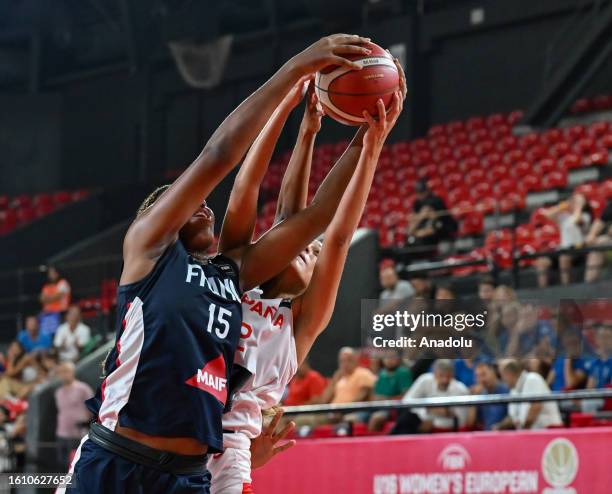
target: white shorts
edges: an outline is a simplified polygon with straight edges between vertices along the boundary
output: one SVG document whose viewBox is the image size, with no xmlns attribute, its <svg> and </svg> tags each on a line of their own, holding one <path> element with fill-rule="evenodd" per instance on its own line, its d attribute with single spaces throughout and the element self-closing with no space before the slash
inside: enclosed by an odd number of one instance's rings
<svg viewBox="0 0 612 494">
<path fill-rule="evenodd" d="M 223 453 L 212 455 L 208 462 L 207 467 L 212 476 L 211 490 L 211 494 L 248 494 L 252 493 L 251 480 L 251 455 L 249 449 L 239 449 L 230 447 L 225 449 Z"/>
</svg>

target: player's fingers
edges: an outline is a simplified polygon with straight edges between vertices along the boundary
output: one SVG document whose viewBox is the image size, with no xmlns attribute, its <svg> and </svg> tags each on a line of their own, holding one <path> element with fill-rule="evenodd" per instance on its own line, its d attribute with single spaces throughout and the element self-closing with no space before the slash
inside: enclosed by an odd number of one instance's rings
<svg viewBox="0 0 612 494">
<path fill-rule="evenodd" d="M 371 128 L 376 126 L 376 122 L 375 120 L 370 113 L 364 110 L 363 112 L 363 116 L 367 123 L 370 128 L 371 126 Z"/>
<path fill-rule="evenodd" d="M 371 41 L 371 38 L 367 37 L 363 37 L 358 35 L 340 34 L 334 37 L 334 41 L 341 44 L 352 44 L 367 43 Z"/>
<path fill-rule="evenodd" d="M 291 440 L 273 449 L 273 455 L 283 452 L 296 445 L 296 441 L 295 440 Z"/>
<path fill-rule="evenodd" d="M 376 103 L 378 116 L 378 120 L 381 122 L 385 120 L 386 112 L 384 102 L 379 98 Z"/>
<path fill-rule="evenodd" d="M 284 413 L 282 409 L 278 409 L 275 414 L 267 428 L 266 431 L 269 435 L 274 436 L 275 430 L 283 414 Z"/>
<path fill-rule="evenodd" d="M 393 122 L 398 116 L 401 111 L 401 104 L 402 98 L 397 90 L 394 94 L 389 113 L 388 112 L 387 118 L 389 122 Z"/>
<path fill-rule="evenodd" d="M 355 70 L 361 70 L 362 66 L 360 63 L 349 60 L 340 56 L 333 56 L 330 60 L 330 65 L 338 65 L 346 67 Z"/>
<path fill-rule="evenodd" d="M 354 45 L 339 45 L 331 51 L 336 55 L 347 55 L 351 54 L 362 55 L 367 55 L 371 54 L 371 50 L 365 47 Z"/>
<path fill-rule="evenodd" d="M 273 436 L 273 442 L 275 443 L 283 439 L 291 432 L 295 429 L 295 423 L 293 422 L 289 422 L 289 423 L 285 425 L 281 431 Z"/>
</svg>

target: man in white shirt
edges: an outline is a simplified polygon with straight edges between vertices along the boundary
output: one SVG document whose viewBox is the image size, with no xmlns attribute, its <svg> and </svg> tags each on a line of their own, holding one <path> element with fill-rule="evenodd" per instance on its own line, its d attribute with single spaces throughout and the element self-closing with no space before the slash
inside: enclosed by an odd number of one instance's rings
<svg viewBox="0 0 612 494">
<path fill-rule="evenodd" d="M 400 412 L 396 425 L 391 434 L 402 434 L 420 432 L 429 432 L 435 428 L 452 430 L 466 425 L 468 414 L 468 407 L 438 407 L 434 408 L 415 408 L 410 410 L 406 409 Z M 454 378 L 454 366 L 452 361 L 447 359 L 437 359 L 433 365 L 433 372 L 422 374 L 413 384 L 403 397 L 402 402 L 406 403 L 413 399 L 469 395 L 469 390 L 464 384 Z"/>
<path fill-rule="evenodd" d="M 508 417 L 498 424 L 497 429 L 541 429 L 562 424 L 562 419 L 556 402 L 529 402 L 525 403 L 510 403 L 508 407 Z M 543 377 L 538 373 L 525 371 L 516 360 L 507 360 L 501 367 L 501 377 L 511 390 L 510 395 L 515 396 L 525 396 L 551 393 L 550 389 Z"/>
<path fill-rule="evenodd" d="M 54 337 L 54 346 L 58 349 L 59 359 L 64 362 L 75 362 L 79 359 L 82 349 L 89 341 L 91 337 L 91 332 L 90 327 L 81 322 L 81 312 L 78 306 L 74 305 L 69 307 L 66 316 L 66 322 L 60 325 Z"/>
</svg>

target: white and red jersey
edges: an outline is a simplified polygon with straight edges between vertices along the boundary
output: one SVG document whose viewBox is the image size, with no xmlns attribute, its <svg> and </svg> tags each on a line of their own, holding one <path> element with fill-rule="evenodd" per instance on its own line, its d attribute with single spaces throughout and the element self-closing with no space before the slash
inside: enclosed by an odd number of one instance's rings
<svg viewBox="0 0 612 494">
<path fill-rule="evenodd" d="M 260 290 L 255 289 L 245 293 L 242 298 L 243 319 L 241 336 L 235 356 L 234 363 L 246 368 L 251 375 L 234 397 L 232 409 L 223 416 L 223 429 L 236 432 L 224 435 L 224 447 L 248 447 L 240 437 L 255 438 L 261 433 L 262 423 L 261 409 L 267 409 L 279 403 L 289 382 L 298 370 L 297 357 L 292 325 L 292 313 L 289 301 L 281 299 L 262 299 Z"/>
</svg>

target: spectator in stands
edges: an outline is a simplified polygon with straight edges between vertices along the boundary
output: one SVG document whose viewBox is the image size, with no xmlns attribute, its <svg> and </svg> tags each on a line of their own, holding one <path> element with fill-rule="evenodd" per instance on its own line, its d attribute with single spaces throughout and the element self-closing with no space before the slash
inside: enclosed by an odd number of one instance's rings
<svg viewBox="0 0 612 494">
<path fill-rule="evenodd" d="M 431 281 L 426 274 L 415 274 L 410 277 L 410 282 L 413 287 L 415 291 L 413 299 L 424 300 L 430 300 L 432 297 L 432 293 L 433 289 Z"/>
<path fill-rule="evenodd" d="M 408 238 L 407 243 L 408 246 L 434 246 L 443 240 L 449 240 L 453 238 L 457 230 L 457 223 L 447 209 L 446 205 L 443 200 L 431 191 L 423 179 L 415 184 L 415 193 L 416 199 L 413 206 L 413 209 L 407 229 Z"/>
<path fill-rule="evenodd" d="M 596 341 L 596 358 L 590 359 L 585 363 L 585 369 L 588 375 L 588 379 L 587 388 L 600 388 L 612 386 L 612 324 L 608 323 L 600 326 L 597 330 L 595 337 Z"/>
<path fill-rule="evenodd" d="M 583 246 L 593 218 L 592 213 L 585 196 L 580 193 L 574 193 L 568 201 L 563 201 L 557 205 L 544 210 L 543 214 L 558 223 L 560 231 L 560 249 L 567 249 Z M 560 254 L 558 259 L 561 284 L 568 285 L 571 281 L 571 270 L 574 257 L 571 253 Z M 541 257 L 536 260 L 536 268 L 538 272 L 538 285 L 543 288 L 549 285 L 549 271 L 554 262 L 548 257 Z"/>
<path fill-rule="evenodd" d="M 509 403 L 508 408 L 508 416 L 495 426 L 495 430 L 508 429 L 542 429 L 551 426 L 563 425 L 557 402 L 526 402 L 524 403 Z M 507 385 L 511 389 L 510 394 L 514 396 L 524 396 L 546 394 L 550 394 L 550 389 L 542 376 L 535 372 L 529 372 L 523 369 L 517 360 L 510 359 L 502 363 L 501 370 L 502 378 Z"/>
<path fill-rule="evenodd" d="M 22 346 L 27 354 L 28 353 L 39 350 L 47 350 L 51 348 L 52 344 L 52 340 L 48 334 L 43 334 L 40 330 L 38 318 L 34 315 L 31 315 L 26 318 L 25 324 L 25 328 L 18 333 L 17 340 Z"/>
<path fill-rule="evenodd" d="M 398 275 L 394 263 L 384 263 L 381 267 L 379 275 L 380 283 L 383 289 L 379 297 L 379 307 L 378 311 L 384 313 L 388 313 L 392 312 L 408 299 L 415 295 L 415 289 L 409 281 L 401 280 Z"/>
<path fill-rule="evenodd" d="M 339 367 L 328 386 L 324 394 L 323 402 L 336 403 L 348 403 L 362 401 L 367 401 L 371 398 L 374 385 L 376 381 L 376 377 L 369 369 L 359 366 L 357 351 L 349 347 L 344 347 L 339 352 L 338 359 Z"/>
<path fill-rule="evenodd" d="M 435 296 L 435 300 L 456 300 L 456 294 L 454 286 L 450 283 L 443 283 L 436 286 Z"/>
<path fill-rule="evenodd" d="M 608 201 L 600 217 L 593 222 L 585 240 L 586 246 L 612 245 L 612 201 Z M 602 251 L 593 251 L 588 254 L 586 259 L 585 282 L 592 282 L 598 280 L 601 274 L 601 271 L 605 261 L 606 252 Z"/>
<path fill-rule="evenodd" d="M 8 472 L 23 471 L 23 467 L 25 462 L 25 435 L 26 429 L 25 414 L 20 414 L 12 420 L 10 411 L 5 405 L 0 405 L 0 472 Z"/>
<path fill-rule="evenodd" d="M 468 411 L 466 407 L 438 407 L 434 408 L 424 408 L 404 409 L 400 412 L 395 426 L 390 434 L 409 434 L 430 432 L 435 429 L 455 430 L 466 425 L 468 417 Z M 468 395 L 469 391 L 466 386 L 453 377 L 454 366 L 452 360 L 438 359 L 433 363 L 433 372 L 423 374 L 415 381 L 401 401 L 405 402 L 420 398 L 444 397 Z"/>
<path fill-rule="evenodd" d="M 71 295 L 71 288 L 69 283 L 60 274 L 56 267 L 50 265 L 47 270 L 48 282 L 43 286 L 40 297 L 40 301 L 43 307 L 43 312 L 50 313 L 58 313 L 63 314 L 69 307 Z"/>
<path fill-rule="evenodd" d="M 415 295 L 415 289 L 409 281 L 399 279 L 394 262 L 382 261 L 379 276 L 379 280 L 383 290 L 380 294 L 377 313 L 389 314 L 406 306 L 407 302 Z M 401 337 L 403 331 L 401 327 L 388 327 L 384 335 L 379 335 L 390 338 Z"/>
<path fill-rule="evenodd" d="M 339 350 L 338 358 L 339 368 L 334 374 L 325 391 L 317 401 L 321 403 L 330 403 L 335 404 L 350 403 L 370 400 L 376 380 L 376 375 L 369 370 L 359 365 L 357 352 L 353 349 L 349 347 L 344 347 Z M 369 416 L 368 412 L 345 415 L 344 420 L 351 422 L 357 421 L 361 422 L 365 422 Z M 339 421 L 343 418 L 337 414 L 329 418 L 333 422 Z"/>
<path fill-rule="evenodd" d="M 58 366 L 57 374 L 62 384 L 55 392 L 55 401 L 58 412 L 57 417 L 56 435 L 57 443 L 57 458 L 58 466 L 66 467 L 71 451 L 77 448 L 81 439 L 85 434 L 88 428 L 88 423 L 91 419 L 92 415 L 83 402 L 94 395 L 93 390 L 86 383 L 79 381 L 75 378 L 75 368 L 73 362 L 64 362 Z"/>
<path fill-rule="evenodd" d="M 472 390 L 472 393 L 478 395 L 501 394 L 507 394 L 509 391 L 508 387 L 498 379 L 497 370 L 495 364 L 491 362 L 480 361 L 476 366 L 475 372 L 477 384 Z M 470 412 L 468 422 L 473 424 L 478 423 L 486 430 L 492 430 L 496 428 L 496 425 L 504 420 L 508 413 L 507 403 L 499 403 L 497 404 L 486 404 L 470 408 Z"/>
<path fill-rule="evenodd" d="M 81 321 L 81 313 L 80 308 L 76 305 L 72 305 L 68 310 L 66 317 L 66 322 L 60 325 L 55 335 L 53 344 L 58 351 L 60 361 L 67 361 L 76 362 L 80 357 L 80 353 L 91 338 L 91 328 Z"/>
<path fill-rule="evenodd" d="M 289 384 L 287 395 L 284 401 L 284 405 L 291 406 L 306 405 L 316 403 L 318 399 L 325 390 L 327 383 L 325 377 L 315 370 L 311 368 L 307 358 L 299 367 L 294 377 Z"/>
<path fill-rule="evenodd" d="M 505 356 L 513 358 L 522 358 L 532 354 L 544 338 L 550 342 L 556 341 L 556 336 L 555 331 L 550 322 L 546 320 L 540 320 L 538 317 L 538 308 L 532 304 L 522 304 L 516 302 L 505 305 L 502 310 L 501 323 L 501 328 L 498 334 L 499 347 L 498 348 Z"/>
<path fill-rule="evenodd" d="M 37 383 L 38 375 L 36 368 L 33 362 L 35 353 L 27 354 L 20 342 L 14 340 L 9 346 L 7 354 L 5 371 L 0 379 L 0 400 L 11 398 L 15 398 L 22 399 L 26 397 Z"/>
<path fill-rule="evenodd" d="M 394 350 L 390 350 L 384 353 L 382 361 L 383 368 L 380 371 L 374 387 L 374 400 L 398 400 L 402 398 L 413 382 L 412 371 L 403 365 L 399 352 Z M 371 431 L 380 431 L 391 415 L 390 411 L 381 410 L 373 413 L 369 418 L 368 429 Z"/>
<path fill-rule="evenodd" d="M 578 330 L 566 328 L 561 335 L 561 341 L 562 347 L 553 361 L 549 374 L 547 378 L 547 382 L 553 391 L 560 391 L 584 388 L 587 382 L 586 365 L 587 360 L 584 355 L 581 336 Z"/>
<path fill-rule="evenodd" d="M 483 277 L 479 280 L 478 287 L 478 296 L 481 302 L 485 305 L 490 304 L 493 300 L 495 292 L 496 285 L 494 279 L 488 275 Z"/>
<path fill-rule="evenodd" d="M 479 295 L 482 290 L 482 296 L 480 299 L 488 305 L 482 309 L 487 311 L 486 317 L 487 321 L 486 331 L 487 333 L 486 340 L 488 346 L 494 349 L 498 349 L 498 342 L 496 341 L 501 330 L 502 323 L 501 321 L 503 308 L 509 304 L 518 303 L 518 298 L 515 291 L 510 287 L 506 285 L 500 285 L 494 288 L 491 297 L 490 290 L 493 286 L 493 282 L 492 278 L 484 278 L 479 286 Z M 489 300 L 486 303 L 484 299 Z"/>
</svg>

